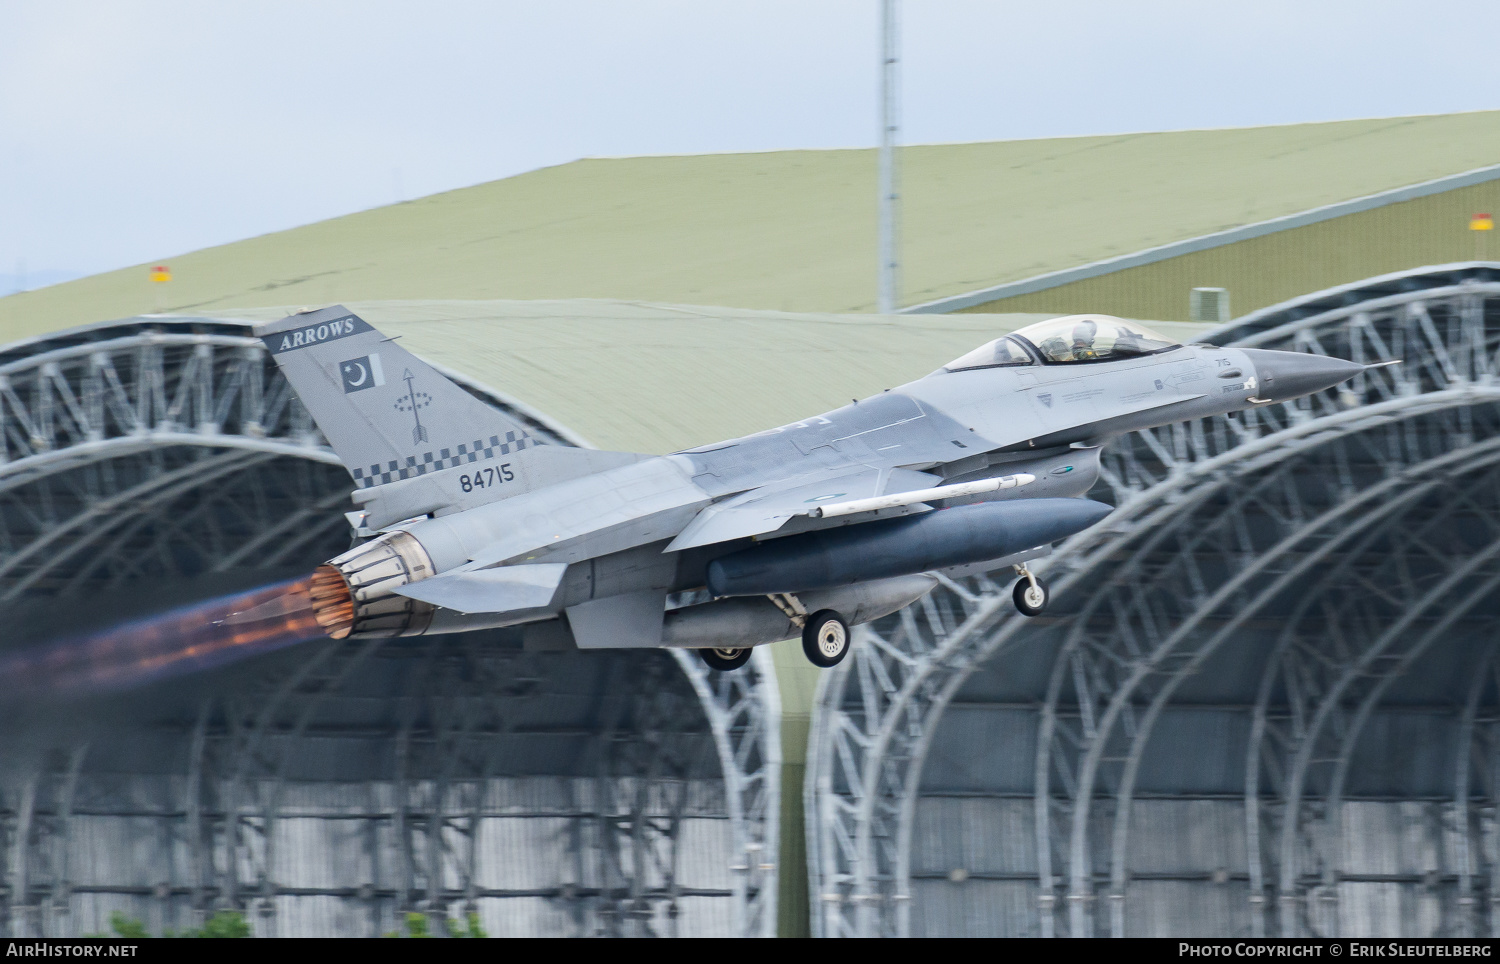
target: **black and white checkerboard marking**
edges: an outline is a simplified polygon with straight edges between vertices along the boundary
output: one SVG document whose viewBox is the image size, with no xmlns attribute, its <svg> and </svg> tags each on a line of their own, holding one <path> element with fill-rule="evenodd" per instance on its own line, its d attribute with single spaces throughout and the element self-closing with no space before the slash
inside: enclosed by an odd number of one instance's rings
<svg viewBox="0 0 1500 964">
<path fill-rule="evenodd" d="M 527 432 L 507 432 L 503 440 L 498 436 L 491 436 L 487 442 L 480 440 L 459 444 L 454 449 L 445 448 L 407 457 L 404 462 L 390 461 L 383 465 L 375 464 L 365 468 L 357 467 L 350 470 L 358 488 L 366 488 L 418 476 L 467 463 L 474 463 L 512 454 L 543 443 L 531 437 Z"/>
</svg>

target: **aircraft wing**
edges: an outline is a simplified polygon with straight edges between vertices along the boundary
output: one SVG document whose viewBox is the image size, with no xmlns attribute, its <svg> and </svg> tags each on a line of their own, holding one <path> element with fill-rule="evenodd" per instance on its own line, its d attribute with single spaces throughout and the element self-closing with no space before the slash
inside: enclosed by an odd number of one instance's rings
<svg viewBox="0 0 1500 964">
<path fill-rule="evenodd" d="M 927 488 L 941 483 L 936 476 L 915 470 L 862 468 L 853 472 L 829 476 L 809 481 L 805 478 L 784 481 L 759 487 L 722 502 L 705 507 L 664 551 L 676 551 L 774 532 L 795 516 L 804 514 L 821 505 Z"/>
</svg>

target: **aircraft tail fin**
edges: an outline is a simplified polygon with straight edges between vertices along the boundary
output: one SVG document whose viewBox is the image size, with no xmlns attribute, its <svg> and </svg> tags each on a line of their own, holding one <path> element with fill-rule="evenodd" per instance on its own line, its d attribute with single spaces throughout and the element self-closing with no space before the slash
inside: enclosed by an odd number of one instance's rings
<svg viewBox="0 0 1500 964">
<path fill-rule="evenodd" d="M 361 491 L 420 477 L 442 476 L 422 483 L 430 511 L 449 506 L 466 507 L 515 495 L 563 478 L 592 474 L 613 461 L 605 453 L 547 445 L 517 420 L 479 400 L 339 304 L 255 327 L 256 331 Z M 356 502 L 371 502 L 379 493 L 356 493 Z"/>
</svg>

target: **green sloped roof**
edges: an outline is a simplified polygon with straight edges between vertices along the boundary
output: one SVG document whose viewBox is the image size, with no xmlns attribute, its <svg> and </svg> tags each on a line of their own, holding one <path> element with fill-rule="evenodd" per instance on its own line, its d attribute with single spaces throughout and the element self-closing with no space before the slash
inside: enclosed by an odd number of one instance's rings
<svg viewBox="0 0 1500 964">
<path fill-rule="evenodd" d="M 756 432 L 807 417 L 920 377 L 997 335 L 1053 315 L 997 314 L 895 316 L 795 313 L 599 301 L 396 301 L 346 305 L 418 355 L 455 370 L 533 408 L 603 449 L 662 453 Z M 1153 323 L 1160 330 L 1187 342 L 1210 326 Z M 224 311 L 223 316 L 267 320 L 284 316 L 286 309 Z"/>
<path fill-rule="evenodd" d="M 0 299 L 0 341 L 145 310 L 217 313 L 236 307 L 380 299 L 605 298 L 823 312 L 869 311 L 874 298 L 875 160 L 870 149 L 585 160 L 166 259 L 176 278 L 154 292 L 144 265 Z M 1500 111 L 1242 129 L 910 147 L 901 151 L 903 201 L 903 303 L 912 304 L 1085 263 L 1500 162 Z"/>
</svg>

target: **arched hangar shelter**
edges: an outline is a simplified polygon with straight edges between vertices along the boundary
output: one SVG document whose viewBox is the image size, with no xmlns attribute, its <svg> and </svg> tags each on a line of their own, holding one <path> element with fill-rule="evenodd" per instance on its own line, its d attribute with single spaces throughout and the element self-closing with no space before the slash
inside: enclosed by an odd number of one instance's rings
<svg viewBox="0 0 1500 964">
<path fill-rule="evenodd" d="M 1216 344 L 1298 350 L 1395 365 L 1368 371 L 1345 388 L 1295 403 L 1135 434 L 1108 447 L 1098 496 L 1118 506 L 1107 521 L 1063 544 L 1041 569 L 1055 591 L 1054 612 L 1032 621 L 1016 615 L 1003 586 L 980 579 L 957 583 L 864 632 L 850 659 L 824 677 L 815 706 L 806 785 L 815 933 L 843 935 L 1474 935 L 1499 933 L 1500 649 L 1500 264 L 1470 263 L 1408 271 L 1299 298 L 1240 319 L 1205 336 Z"/>
<path fill-rule="evenodd" d="M 140 920 L 151 933 L 197 926 L 218 908 L 240 909 L 260 935 L 374 935 L 398 929 L 409 912 L 462 920 L 473 912 L 489 934 L 774 934 L 780 744 L 777 693 L 767 653 L 738 675 L 709 674 L 698 659 L 665 652 L 528 652 L 515 632 L 491 631 L 403 640 L 307 643 L 219 670 L 131 691 L 75 694 L 64 704 L 25 703 L 13 689 L 0 702 L 0 929 L 13 936 L 64 936 L 107 931 L 112 911 Z M 300 575 L 349 546 L 349 479 L 244 321 L 138 316 L 0 347 L 0 607 L 8 626 L 0 658 L 55 635 Z M 554 444 L 577 444 L 568 430 L 473 381 L 455 376 L 475 396 L 526 421 L 532 434 Z"/>
</svg>

